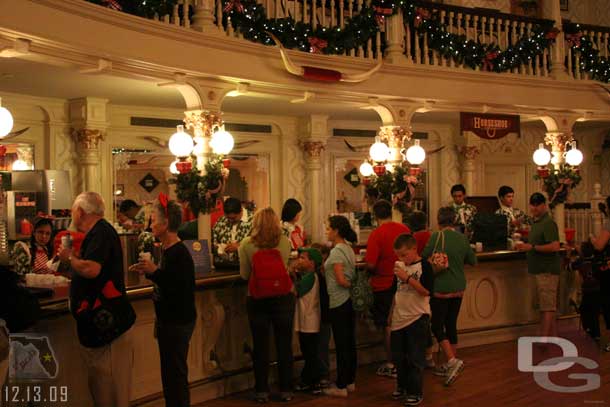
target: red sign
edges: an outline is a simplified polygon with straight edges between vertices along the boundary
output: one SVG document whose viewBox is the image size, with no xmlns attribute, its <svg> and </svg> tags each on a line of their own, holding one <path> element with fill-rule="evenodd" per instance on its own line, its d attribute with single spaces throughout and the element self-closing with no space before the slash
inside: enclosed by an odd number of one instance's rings
<svg viewBox="0 0 610 407">
<path fill-rule="evenodd" d="M 460 112 L 460 123 L 461 131 L 470 131 L 484 139 L 493 140 L 502 138 L 511 133 L 517 133 L 520 137 L 520 116 L 516 115 L 484 114 Z"/>
</svg>

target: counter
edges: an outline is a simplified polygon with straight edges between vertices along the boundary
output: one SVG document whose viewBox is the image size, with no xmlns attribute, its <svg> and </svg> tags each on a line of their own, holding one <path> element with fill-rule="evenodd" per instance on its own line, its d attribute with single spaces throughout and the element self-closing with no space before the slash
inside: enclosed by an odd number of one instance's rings
<svg viewBox="0 0 610 407">
<path fill-rule="evenodd" d="M 188 358 L 192 404 L 250 388 L 253 383 L 250 353 L 252 345 L 245 304 L 247 287 L 236 271 L 223 271 L 197 277 L 196 305 L 198 316 Z M 527 272 L 527 266 L 524 253 L 501 251 L 476 254 L 480 262 L 474 267 L 466 266 L 467 286 L 458 323 L 460 347 L 511 340 L 523 335 L 531 335 L 537 332 L 538 313 L 533 278 Z M 87 386 L 87 377 L 80 355 L 74 320 L 67 310 L 67 286 L 57 292 L 55 297 L 43 301 L 45 316 L 29 331 L 47 335 L 59 365 L 59 375 L 49 385 L 69 385 L 70 406 L 92 406 Z M 159 400 L 162 391 L 157 343 L 153 337 L 154 309 L 150 299 L 151 287 L 140 285 L 127 288 L 138 317 L 132 332 L 136 345 L 134 351 L 134 367 L 132 371 L 132 399 L 135 405 L 160 405 Z M 360 316 L 357 326 L 357 341 L 359 348 L 359 363 L 364 364 L 383 360 L 382 336 L 369 319 Z M 561 275 L 560 309 L 563 323 L 577 324 L 577 319 L 572 317 L 567 306 L 569 279 L 565 271 Z M 296 337 L 293 342 L 295 356 L 301 355 Z M 295 365 L 295 374 L 302 366 L 298 361 Z"/>
</svg>

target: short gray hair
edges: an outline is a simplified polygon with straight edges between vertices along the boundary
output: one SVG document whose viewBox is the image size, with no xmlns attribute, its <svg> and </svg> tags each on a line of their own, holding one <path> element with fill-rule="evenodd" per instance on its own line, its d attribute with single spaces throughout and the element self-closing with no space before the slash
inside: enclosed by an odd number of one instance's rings
<svg viewBox="0 0 610 407">
<path fill-rule="evenodd" d="M 88 191 L 82 193 L 77 196 L 74 202 L 74 206 L 79 207 L 87 214 L 91 214 L 100 216 L 104 217 L 105 208 L 105 204 L 103 199 L 101 195 L 95 192 Z"/>
</svg>

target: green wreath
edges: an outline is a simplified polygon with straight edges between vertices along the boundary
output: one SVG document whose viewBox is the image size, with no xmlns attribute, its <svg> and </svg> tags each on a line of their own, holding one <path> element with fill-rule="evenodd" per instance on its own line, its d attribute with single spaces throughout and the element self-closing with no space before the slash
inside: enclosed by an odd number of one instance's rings
<svg viewBox="0 0 610 407">
<path fill-rule="evenodd" d="M 566 202 L 570 191 L 576 187 L 581 182 L 582 178 L 577 169 L 567 164 L 563 164 L 556 168 L 551 164 L 548 176 L 535 175 L 534 179 L 543 181 L 543 188 L 549 199 L 549 205 L 551 208 L 555 206 Z"/>
<path fill-rule="evenodd" d="M 205 165 L 205 175 L 201 175 L 195 165 L 190 172 L 183 174 L 179 174 L 168 182 L 176 185 L 176 195 L 179 201 L 188 202 L 191 209 L 196 216 L 200 213 L 207 214 L 211 213 L 216 206 L 216 202 L 222 192 L 228 171 L 224 168 L 221 156 L 212 154 L 210 158 Z M 193 162 L 196 162 L 196 158 L 192 157 Z"/>
</svg>

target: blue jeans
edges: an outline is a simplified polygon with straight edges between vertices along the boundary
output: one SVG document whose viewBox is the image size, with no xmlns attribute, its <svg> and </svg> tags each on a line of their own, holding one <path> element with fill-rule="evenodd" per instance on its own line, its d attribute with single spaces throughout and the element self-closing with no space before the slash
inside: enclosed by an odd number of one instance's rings
<svg viewBox="0 0 610 407">
<path fill-rule="evenodd" d="M 398 387 L 406 391 L 408 395 L 417 396 L 423 396 L 423 372 L 425 365 L 425 353 L 429 337 L 429 315 L 423 315 L 417 320 L 404 328 L 391 332 L 391 346 L 393 361 L 397 369 L 398 378 L 397 379 Z"/>
</svg>

